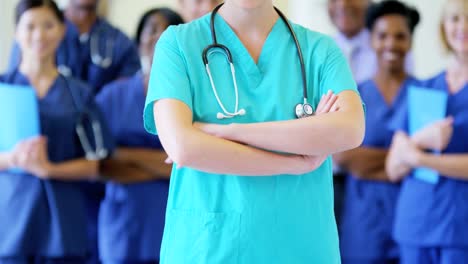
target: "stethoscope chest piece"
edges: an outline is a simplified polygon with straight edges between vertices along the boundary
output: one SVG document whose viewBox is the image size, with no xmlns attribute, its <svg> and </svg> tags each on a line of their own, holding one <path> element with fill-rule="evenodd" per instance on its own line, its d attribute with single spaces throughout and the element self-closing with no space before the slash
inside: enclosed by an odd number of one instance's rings
<svg viewBox="0 0 468 264">
<path fill-rule="evenodd" d="M 296 105 L 295 109 L 295 113 L 297 118 L 303 118 L 312 116 L 314 113 L 313 107 L 308 103 L 300 103 Z"/>
</svg>

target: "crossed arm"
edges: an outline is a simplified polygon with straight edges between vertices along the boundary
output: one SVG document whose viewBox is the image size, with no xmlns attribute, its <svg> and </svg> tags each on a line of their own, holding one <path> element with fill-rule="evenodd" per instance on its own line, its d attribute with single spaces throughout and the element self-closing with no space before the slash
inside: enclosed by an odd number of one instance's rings
<svg viewBox="0 0 468 264">
<path fill-rule="evenodd" d="M 468 153 L 450 154 L 443 154 L 441 155 L 425 152 L 425 150 L 429 149 L 441 151 L 445 149 L 451 140 L 453 131 L 453 119 L 450 117 L 443 120 L 433 123 L 420 131 L 411 137 L 403 132 L 399 132 L 395 133 L 387 160 L 386 169 L 388 174 L 393 181 L 399 181 L 408 175 L 413 168 L 422 167 L 430 168 L 435 170 L 441 174 L 455 179 L 468 180 Z"/>
<path fill-rule="evenodd" d="M 140 148 L 118 148 L 111 159 L 101 161 L 100 174 L 106 179 L 125 184 L 143 182 L 158 179 L 169 179 L 171 172 L 172 166 L 165 163 L 167 155 L 163 150 L 156 150 Z"/>
<path fill-rule="evenodd" d="M 170 158 L 180 166 L 189 167 L 206 172 L 228 174 L 264 176 L 280 174 L 302 174 L 313 170 L 318 167 L 329 154 L 350 149 L 358 146 L 362 141 L 364 134 L 364 115 L 360 99 L 356 92 L 346 91 L 339 94 L 336 104 L 338 111 L 297 120 L 246 124 L 235 124 L 224 126 L 209 124 L 204 129 L 203 124 L 196 125 L 192 124 L 192 112 L 184 103 L 171 99 L 163 99 L 155 102 L 154 107 L 155 120 L 161 141 Z M 279 154 L 273 152 L 281 152 L 290 154 Z"/>
<path fill-rule="evenodd" d="M 348 171 L 352 173 L 357 178 L 366 180 L 389 181 L 388 175 L 385 170 L 385 163 L 388 151 L 389 150 L 384 149 L 364 147 L 360 147 L 355 149 L 354 149 L 340 153 L 334 155 L 333 158 L 336 163 L 344 168 Z"/>
</svg>

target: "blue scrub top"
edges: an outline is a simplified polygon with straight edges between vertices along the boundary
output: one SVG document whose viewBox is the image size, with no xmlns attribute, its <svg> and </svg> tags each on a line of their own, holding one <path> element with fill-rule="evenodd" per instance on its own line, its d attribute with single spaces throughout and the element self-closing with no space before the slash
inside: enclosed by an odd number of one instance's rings
<svg viewBox="0 0 468 264">
<path fill-rule="evenodd" d="M 332 166 L 331 159 L 327 159 L 321 167 L 312 172 L 300 176 L 280 175 L 265 177 L 245 177 L 207 173 L 189 168 L 173 168 L 171 179 L 161 257 L 162 263 L 237 263 L 340 263 L 338 236 L 333 210 Z M 212 43 L 209 27 L 210 16 L 208 15 L 191 23 L 168 28 L 157 43 L 144 115 L 146 129 L 152 133 L 156 133 L 152 104 L 158 99 L 171 98 L 182 101 L 192 110 L 194 121 L 224 124 L 232 122 L 247 123 L 295 119 L 294 107 L 303 100 L 300 65 L 293 40 L 284 22 L 280 18 L 273 27 L 265 43 L 259 59 L 256 64 L 235 33 L 221 16 L 217 16 L 215 24 L 218 41 L 231 49 L 239 88 L 239 107 L 246 109 L 246 115 L 220 121 L 215 117 L 221 110 L 213 93 L 202 59 L 202 50 Z M 346 90 L 357 91 L 351 72 L 342 53 L 331 38 L 293 24 L 304 55 L 308 82 L 309 102 L 316 107 L 321 97 L 330 89 L 337 93 Z M 230 70 L 224 55 L 216 52 L 209 55 L 211 68 L 220 98 L 229 110 L 234 109 L 235 99 Z"/>
<path fill-rule="evenodd" d="M 403 182 L 397 208 L 394 235 L 397 241 L 403 244 L 421 247 L 443 246 L 448 247 L 468 247 L 468 181 L 458 180 L 441 175 L 438 184 L 431 184 L 409 176 Z M 452 138 L 447 148 L 441 154 L 468 154 L 468 142 L 467 138 L 468 132 L 468 83 L 459 91 L 455 94 L 450 94 L 446 80 L 446 71 L 422 84 L 421 86 L 446 92 L 449 96 L 447 104 L 447 116 L 453 116 L 455 121 Z"/>
<path fill-rule="evenodd" d="M 122 77 L 129 77 L 136 73 L 140 68 L 140 62 L 137 48 L 134 42 L 130 39 L 122 32 L 108 23 L 105 19 L 98 18 L 92 27 L 87 38 L 80 39 L 80 34 L 78 28 L 70 21 L 66 20 L 66 32 L 64 38 L 57 51 L 56 62 L 61 72 L 66 75 L 71 75 L 88 83 L 93 87 L 93 93 L 97 94 L 104 85 Z M 17 68 L 20 62 L 21 54 L 19 46 L 15 44 L 10 57 L 9 70 Z M 91 54 L 98 54 L 103 58 L 108 57 L 112 57 L 112 64 L 107 69 L 93 63 L 91 59 Z M 91 50 L 91 43 L 96 38 L 97 47 Z M 106 51 L 111 50 L 111 52 Z"/>
<path fill-rule="evenodd" d="M 106 184 L 106 196 L 100 206 L 99 221 L 99 251 L 101 260 L 159 260 L 159 251 L 162 239 L 169 184 L 169 180 L 156 180 L 148 182 L 135 184 L 121 184 L 110 182 Z M 118 146 L 129 148 L 141 148 L 163 150 L 159 140 L 145 131 L 143 123 L 142 114 L 145 102 L 145 91 L 142 74 L 138 73 L 129 79 L 117 81 L 106 86 L 96 98 L 99 105 L 103 112 Z"/>
<path fill-rule="evenodd" d="M 78 256 L 85 256 L 87 252 L 86 231 L 87 224 L 83 196 L 78 182 L 67 182 L 55 180 L 42 180 L 27 173 L 18 173 L 6 171 L 0 171 L 0 257 L 37 255 L 49 257 Z M 48 138 L 48 157 L 53 162 L 63 162 L 84 157 L 84 153 L 75 131 L 78 118 L 84 107 L 99 116 L 97 107 L 94 102 L 90 87 L 83 83 L 72 78 L 59 75 L 44 98 L 38 99 L 41 133 Z M 22 85 L 31 85 L 25 76 L 16 70 L 0 76 L 0 82 Z M 108 129 L 103 125 L 103 132 L 107 148 L 112 149 Z M 75 105 L 70 90 L 75 90 L 74 97 L 77 103 L 81 105 L 79 110 Z M 87 136 L 94 142 L 92 135 Z"/>
<path fill-rule="evenodd" d="M 350 173 L 347 178 L 344 206 L 340 226 L 340 242 L 342 257 L 350 259 L 389 259 L 398 258 L 398 248 L 392 237 L 394 215 L 396 203 L 399 192 L 399 185 L 380 181 L 364 180 L 359 179 Z M 394 131 L 394 124 L 406 119 L 407 107 L 407 88 L 420 82 L 409 76 L 402 85 L 392 103 L 388 104 L 374 81 L 369 80 L 359 85 L 359 89 L 362 99 L 366 105 L 366 132 L 362 147 L 385 149 L 390 147 Z"/>
</svg>

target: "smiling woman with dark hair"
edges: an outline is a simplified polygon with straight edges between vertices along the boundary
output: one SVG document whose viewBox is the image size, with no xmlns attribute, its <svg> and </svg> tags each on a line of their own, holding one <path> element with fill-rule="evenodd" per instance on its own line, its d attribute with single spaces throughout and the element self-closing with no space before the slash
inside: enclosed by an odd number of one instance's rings
<svg viewBox="0 0 468 264">
<path fill-rule="evenodd" d="M 21 54 L 20 65 L 4 75 L 0 75 L 0 82 L 28 87 L 16 87 L 16 89 L 33 89 L 37 97 L 41 137 L 26 139 L 17 143 L 12 150 L 0 153 L 0 264 L 53 264 L 84 264 L 88 253 L 86 237 L 87 220 L 85 213 L 85 202 L 78 180 L 96 180 L 98 173 L 98 161 L 85 159 L 86 144 L 78 144 L 85 141 L 83 134 L 77 135 L 76 131 L 77 125 L 84 116 L 93 117 L 93 127 L 99 123 L 106 150 L 111 147 L 110 141 L 111 137 L 100 116 L 91 88 L 82 82 L 59 73 L 56 63 L 56 52 L 65 32 L 64 17 L 53 0 L 22 0 L 17 5 L 15 37 Z M 20 167 L 21 171 L 9 170 Z M 92 138 L 88 133 L 86 138 Z"/>
<path fill-rule="evenodd" d="M 376 54 L 378 65 L 377 71 L 373 78 L 359 85 L 359 90 L 367 108 L 366 115 L 366 134 L 362 147 L 350 151 L 335 155 L 335 161 L 350 172 L 347 176 L 345 202 L 340 227 L 343 264 L 388 264 L 399 263 L 399 250 L 392 238 L 393 223 L 396 203 L 400 188 L 399 184 L 392 183 L 392 179 L 385 173 L 385 160 L 392 141 L 396 122 L 406 118 L 406 93 L 409 86 L 419 84 L 418 80 L 408 74 L 405 68 L 405 59 L 412 46 L 412 34 L 419 21 L 419 16 L 417 11 L 398 1 L 389 0 L 374 4 L 367 10 L 366 23 L 371 35 L 371 45 Z"/>
</svg>

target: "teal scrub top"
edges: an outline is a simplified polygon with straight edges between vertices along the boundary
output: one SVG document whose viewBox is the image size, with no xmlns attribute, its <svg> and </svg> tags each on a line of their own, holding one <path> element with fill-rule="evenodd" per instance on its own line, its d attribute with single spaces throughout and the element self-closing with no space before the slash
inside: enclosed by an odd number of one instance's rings
<svg viewBox="0 0 468 264">
<path fill-rule="evenodd" d="M 246 177 L 208 173 L 185 167 L 180 169 L 174 166 L 171 178 L 161 256 L 162 263 L 221 263 L 225 264 L 244 263 L 340 263 L 338 236 L 333 209 L 332 165 L 329 157 L 318 170 L 302 175 L 276 175 L 268 177 Z M 215 98 L 202 59 L 202 50 L 212 42 L 209 27 L 209 14 L 191 23 L 168 28 L 157 43 L 144 115 L 145 127 L 151 133 L 157 133 L 153 113 L 153 103 L 158 100 L 168 98 L 180 100 L 193 111 L 193 121 L 223 124 L 232 123 L 251 123 L 295 119 L 295 105 L 303 101 L 302 83 L 298 56 L 293 40 L 284 22 L 280 18 L 274 25 L 265 43 L 257 64 L 253 60 L 237 36 L 220 15 L 216 17 L 215 26 L 219 43 L 226 45 L 232 53 L 239 90 L 239 108 L 246 109 L 246 115 L 218 121 L 216 114 L 222 111 Z M 294 24 L 293 28 L 299 40 L 305 59 L 308 82 L 309 101 L 316 107 L 321 97 L 330 89 L 337 93 L 346 90 L 357 91 L 349 68 L 343 55 L 331 38 Z M 211 69 L 218 93 L 228 111 L 233 111 L 235 106 L 235 94 L 229 67 L 223 53 L 215 52 L 209 55 Z"/>
</svg>

